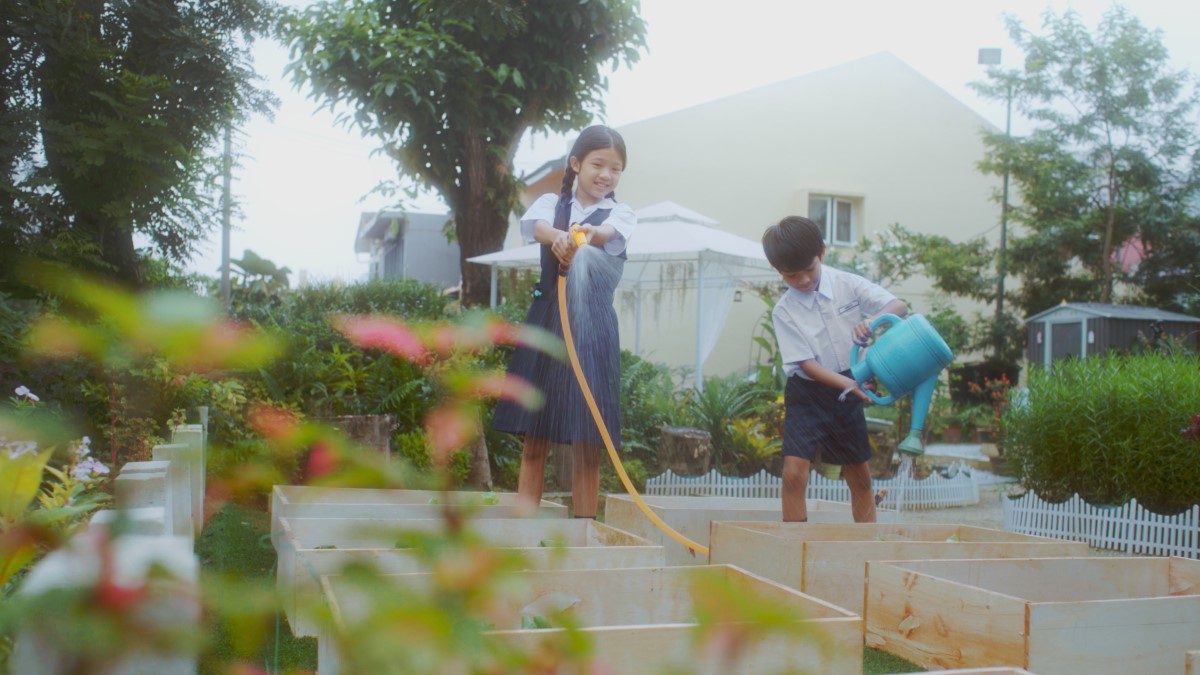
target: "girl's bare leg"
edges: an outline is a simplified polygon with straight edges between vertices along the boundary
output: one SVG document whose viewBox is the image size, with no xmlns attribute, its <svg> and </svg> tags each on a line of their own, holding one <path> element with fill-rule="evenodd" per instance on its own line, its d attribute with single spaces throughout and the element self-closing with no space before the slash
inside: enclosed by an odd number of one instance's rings
<svg viewBox="0 0 1200 675">
<path fill-rule="evenodd" d="M 598 505 L 599 473 L 601 454 L 601 450 L 599 446 L 582 442 L 572 443 L 573 461 L 572 494 L 574 517 L 595 517 Z"/>
<path fill-rule="evenodd" d="M 550 447 L 549 439 L 535 438 L 526 434 L 523 445 L 521 463 L 519 468 L 518 491 L 519 500 L 529 505 L 535 509 L 539 506 L 543 491 L 545 466 Z"/>
</svg>

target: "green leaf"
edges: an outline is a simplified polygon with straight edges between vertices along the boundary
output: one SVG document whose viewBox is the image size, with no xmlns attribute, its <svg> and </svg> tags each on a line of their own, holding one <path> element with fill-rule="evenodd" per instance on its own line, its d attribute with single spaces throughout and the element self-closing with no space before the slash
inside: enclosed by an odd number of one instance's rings
<svg viewBox="0 0 1200 675">
<path fill-rule="evenodd" d="M 9 523 L 18 522 L 36 497 L 41 484 L 44 469 L 53 453 L 51 449 L 38 454 L 27 453 L 12 459 L 0 452 L 0 518 Z"/>
</svg>

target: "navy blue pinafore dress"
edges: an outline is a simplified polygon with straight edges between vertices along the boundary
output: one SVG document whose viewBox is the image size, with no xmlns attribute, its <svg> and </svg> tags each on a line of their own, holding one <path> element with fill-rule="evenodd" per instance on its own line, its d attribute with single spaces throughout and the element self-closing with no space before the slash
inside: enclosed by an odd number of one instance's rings
<svg viewBox="0 0 1200 675">
<path fill-rule="evenodd" d="M 623 270 L 627 254 L 611 255 L 599 249 L 576 253 L 575 264 L 567 278 L 568 313 L 571 318 L 571 330 L 581 367 L 615 447 L 620 449 L 620 360 L 616 313 L 613 304 L 613 296 Z M 580 441 L 603 446 L 603 441 L 569 361 L 561 361 L 538 350 L 518 345 L 509 363 L 508 373 L 526 379 L 544 394 L 544 406 L 537 410 L 528 410 L 514 402 L 502 399 L 496 406 L 492 423 L 494 429 L 566 444 Z M 560 319 L 557 287 L 559 263 L 548 245 L 541 245 L 541 274 L 524 324 L 542 327 L 561 339 L 563 334 Z M 556 209 L 554 228 L 566 231 L 570 216 L 570 202 L 560 202 Z M 596 225 L 604 223 L 611 209 L 598 209 L 582 222 Z M 588 255 L 586 264 L 579 258 Z"/>
</svg>

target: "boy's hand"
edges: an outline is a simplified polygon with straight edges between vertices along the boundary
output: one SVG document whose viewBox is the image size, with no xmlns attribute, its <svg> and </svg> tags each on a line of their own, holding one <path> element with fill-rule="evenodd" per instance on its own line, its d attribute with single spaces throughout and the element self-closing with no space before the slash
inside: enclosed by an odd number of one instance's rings
<svg viewBox="0 0 1200 675">
<path fill-rule="evenodd" d="M 869 321 L 864 320 L 855 326 L 853 330 L 853 342 L 861 347 L 866 347 L 872 334 Z"/>
</svg>

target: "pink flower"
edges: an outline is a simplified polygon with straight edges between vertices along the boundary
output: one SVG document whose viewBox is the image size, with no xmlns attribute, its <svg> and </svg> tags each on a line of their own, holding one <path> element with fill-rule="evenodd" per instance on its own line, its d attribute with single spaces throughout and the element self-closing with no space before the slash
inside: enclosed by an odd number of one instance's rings
<svg viewBox="0 0 1200 675">
<path fill-rule="evenodd" d="M 334 327 L 357 346 L 364 348 L 378 348 L 418 364 L 425 364 L 429 359 L 429 352 L 418 335 L 404 323 L 396 319 L 382 316 L 338 316 L 333 319 Z"/>
</svg>

